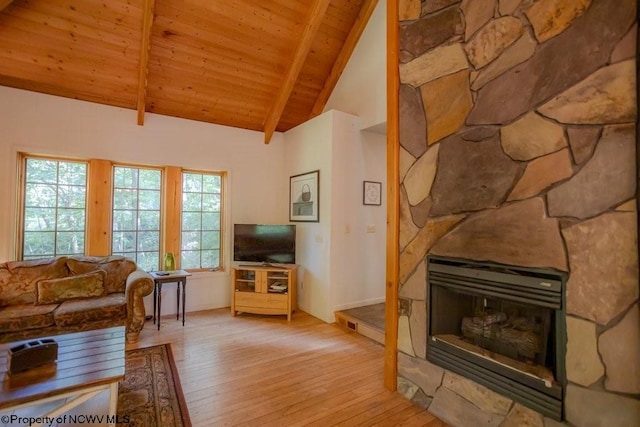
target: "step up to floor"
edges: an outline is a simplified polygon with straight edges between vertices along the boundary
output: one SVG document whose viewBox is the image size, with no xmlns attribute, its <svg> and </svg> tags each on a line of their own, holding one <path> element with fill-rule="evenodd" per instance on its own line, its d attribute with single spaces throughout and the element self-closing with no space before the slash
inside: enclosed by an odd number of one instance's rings
<svg viewBox="0 0 640 427">
<path fill-rule="evenodd" d="M 385 337 L 384 329 L 382 329 L 355 317 L 344 311 L 335 312 L 336 323 L 347 330 L 357 333 L 384 345 Z"/>
</svg>

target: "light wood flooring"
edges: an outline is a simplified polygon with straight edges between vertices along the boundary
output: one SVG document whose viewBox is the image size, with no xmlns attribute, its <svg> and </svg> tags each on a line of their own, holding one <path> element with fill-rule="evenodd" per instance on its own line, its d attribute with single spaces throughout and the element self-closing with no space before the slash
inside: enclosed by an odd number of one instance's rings
<svg viewBox="0 0 640 427">
<path fill-rule="evenodd" d="M 383 385 L 383 347 L 366 337 L 346 331 L 335 324 L 329 324 L 298 310 L 289 323 L 284 316 L 262 316 L 247 314 L 232 317 L 228 308 L 187 314 L 185 327 L 172 316 L 163 316 L 160 332 L 149 320 L 141 333 L 139 343 L 127 345 L 127 349 L 170 342 L 176 362 L 193 426 L 274 426 L 283 427 L 309 425 L 318 426 L 420 426 L 438 427 L 446 425 L 422 408 L 412 403 L 398 393 L 386 390 Z"/>
</svg>

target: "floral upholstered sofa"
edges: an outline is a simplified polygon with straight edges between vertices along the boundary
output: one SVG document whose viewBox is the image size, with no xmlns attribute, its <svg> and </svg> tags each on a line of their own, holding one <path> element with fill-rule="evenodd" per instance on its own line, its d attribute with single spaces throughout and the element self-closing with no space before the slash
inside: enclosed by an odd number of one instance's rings
<svg viewBox="0 0 640 427">
<path fill-rule="evenodd" d="M 0 342 L 8 342 L 52 335 L 116 326 L 126 326 L 126 337 L 128 342 L 136 342 L 145 322 L 145 310 L 142 298 L 153 291 L 153 279 L 148 273 L 138 268 L 135 262 L 125 257 L 61 257 L 0 263 Z"/>
</svg>

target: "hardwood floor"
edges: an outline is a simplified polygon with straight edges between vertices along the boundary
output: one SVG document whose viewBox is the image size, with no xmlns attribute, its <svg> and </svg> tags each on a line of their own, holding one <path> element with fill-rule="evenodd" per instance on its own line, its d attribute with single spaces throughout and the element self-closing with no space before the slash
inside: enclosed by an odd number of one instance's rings
<svg viewBox="0 0 640 427">
<path fill-rule="evenodd" d="M 232 318 L 227 308 L 187 314 L 185 327 L 172 316 L 163 316 L 161 330 L 157 330 L 152 322 L 147 322 L 136 345 L 127 345 L 127 349 L 149 346 L 167 342 L 171 343 L 185 397 L 194 426 L 377 426 L 420 426 L 438 427 L 447 425 L 397 393 L 386 390 L 383 385 L 383 347 L 368 338 L 346 331 L 334 324 L 328 324 L 298 310 L 289 323 L 284 316 L 263 316 L 244 314 Z"/>
</svg>

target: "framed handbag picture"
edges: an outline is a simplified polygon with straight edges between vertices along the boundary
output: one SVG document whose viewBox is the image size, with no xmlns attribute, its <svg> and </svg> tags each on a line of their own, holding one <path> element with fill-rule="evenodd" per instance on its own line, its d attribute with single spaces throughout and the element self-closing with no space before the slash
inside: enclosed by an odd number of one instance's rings
<svg viewBox="0 0 640 427">
<path fill-rule="evenodd" d="M 290 177 L 290 192 L 289 221 L 294 222 L 319 222 L 319 170 L 296 175 Z"/>
<path fill-rule="evenodd" d="M 381 205 L 381 196 L 382 186 L 381 182 L 363 181 L 363 205 Z"/>
</svg>

